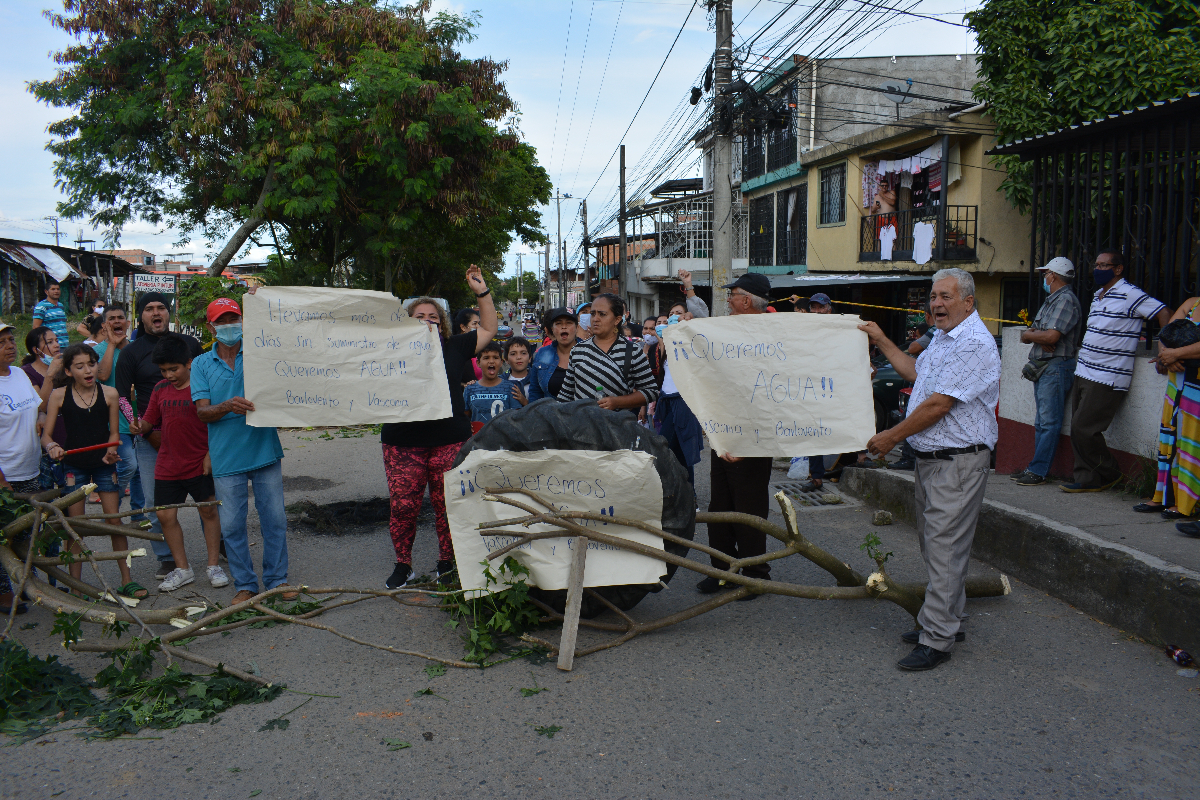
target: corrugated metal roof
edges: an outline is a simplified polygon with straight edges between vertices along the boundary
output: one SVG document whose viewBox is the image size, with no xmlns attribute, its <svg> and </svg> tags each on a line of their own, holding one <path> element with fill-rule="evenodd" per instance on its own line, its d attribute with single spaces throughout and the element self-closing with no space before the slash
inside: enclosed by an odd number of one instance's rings
<svg viewBox="0 0 1200 800">
<path fill-rule="evenodd" d="M 1088 121 L 1032 136 L 994 148 L 987 154 L 1006 155 L 1017 154 L 1037 150 L 1069 139 L 1106 132 L 1110 129 L 1142 124 L 1148 118 L 1200 112 L 1200 92 L 1190 92 L 1179 97 L 1161 101 L 1157 101 L 1132 109 L 1110 114 Z"/>
</svg>

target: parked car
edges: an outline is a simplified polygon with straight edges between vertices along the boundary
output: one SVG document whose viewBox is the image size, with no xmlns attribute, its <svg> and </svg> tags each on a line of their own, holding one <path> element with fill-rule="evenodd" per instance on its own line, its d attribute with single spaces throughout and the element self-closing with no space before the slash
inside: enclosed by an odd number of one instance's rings
<svg viewBox="0 0 1200 800">
<path fill-rule="evenodd" d="M 500 324 L 496 334 L 492 340 L 499 343 L 503 343 L 512 338 L 513 338 L 514 334 L 513 328 L 508 325 Z"/>
</svg>

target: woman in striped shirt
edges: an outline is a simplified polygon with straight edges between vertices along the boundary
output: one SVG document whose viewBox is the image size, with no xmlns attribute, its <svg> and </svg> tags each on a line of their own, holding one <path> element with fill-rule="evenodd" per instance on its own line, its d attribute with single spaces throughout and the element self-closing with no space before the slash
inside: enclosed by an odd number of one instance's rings
<svg viewBox="0 0 1200 800">
<path fill-rule="evenodd" d="M 558 395 L 560 401 L 597 399 L 600 407 L 610 410 L 634 410 L 655 400 L 660 393 L 643 350 L 620 334 L 620 326 L 625 310 L 625 303 L 616 295 L 605 292 L 592 300 L 591 330 L 592 338 L 578 344 L 572 349 L 567 374 Z"/>
</svg>

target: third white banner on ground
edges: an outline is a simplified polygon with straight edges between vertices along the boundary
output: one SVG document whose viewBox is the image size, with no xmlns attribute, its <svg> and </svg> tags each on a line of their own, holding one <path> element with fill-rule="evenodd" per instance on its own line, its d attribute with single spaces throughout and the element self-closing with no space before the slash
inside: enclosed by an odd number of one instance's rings
<svg viewBox="0 0 1200 800">
<path fill-rule="evenodd" d="M 862 321 L 854 315 L 775 313 L 698 319 L 666 327 L 666 358 L 678 390 L 696 416 L 717 453 L 738 456 L 805 456 L 861 451 L 875 431 L 873 401 L 867 336 L 856 327 Z"/>
<path fill-rule="evenodd" d="M 242 347 L 246 397 L 255 404 L 255 411 L 247 414 L 247 424 L 266 427 L 335 425 L 443 419 L 452 415 L 439 335 L 426 324 L 408 317 L 400 301 L 389 293 L 360 290 L 313 287 L 265 287 L 244 296 L 243 341 Z"/>
<path fill-rule="evenodd" d="M 485 589 L 486 583 L 481 563 L 490 553 L 516 540 L 510 535 L 481 535 L 478 524 L 526 516 L 519 508 L 483 500 L 484 488 L 523 488 L 536 493 L 560 509 L 623 517 L 662 527 L 662 486 L 651 455 L 636 451 L 596 451 L 548 450 L 524 452 L 474 450 L 457 468 L 444 473 L 446 507 L 462 589 Z M 590 540 L 585 568 L 584 586 L 600 586 L 656 583 L 666 571 L 664 562 Z M 560 538 L 537 540 L 509 552 L 514 558 L 530 570 L 530 583 L 546 590 L 566 589 L 575 537 L 566 535 Z M 662 550 L 662 538 L 632 528 L 581 520 L 583 526 Z M 522 493 L 505 495 L 542 511 L 544 507 Z M 528 527 L 532 531 L 555 530 L 550 526 L 539 524 Z M 491 563 L 492 570 L 499 572 L 501 558 Z"/>
</svg>

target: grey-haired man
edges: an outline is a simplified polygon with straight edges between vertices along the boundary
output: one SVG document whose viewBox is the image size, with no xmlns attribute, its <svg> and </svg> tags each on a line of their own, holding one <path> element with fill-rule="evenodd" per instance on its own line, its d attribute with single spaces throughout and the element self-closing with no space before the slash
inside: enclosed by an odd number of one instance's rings
<svg viewBox="0 0 1200 800">
<path fill-rule="evenodd" d="M 893 343 L 873 321 L 859 326 L 904 379 L 915 381 L 906 419 L 894 428 L 880 432 L 868 442 L 868 452 L 885 455 L 906 437 L 916 454 L 915 491 L 917 526 L 929 580 L 918 622 L 921 630 L 904 633 L 901 639 L 917 646 L 896 665 L 907 671 L 930 670 L 949 658 L 956 642 L 965 639 L 965 585 L 972 542 L 990 468 L 990 455 L 999 434 L 995 411 L 999 398 L 1000 358 L 994 339 L 976 312 L 973 277 L 962 269 L 943 269 L 933 275 L 930 308 L 937 331 L 927 349 L 915 360 Z"/>
<path fill-rule="evenodd" d="M 1034 455 L 1026 469 L 1012 476 L 1019 486 L 1034 486 L 1049 483 L 1047 476 L 1056 452 L 1066 406 L 1073 383 L 1083 314 L 1081 304 L 1069 285 L 1074 277 L 1074 264 L 1068 259 L 1059 255 L 1037 271 L 1043 276 L 1042 288 L 1050 295 L 1038 312 L 1030 328 L 1021 334 L 1021 342 L 1032 345 L 1024 374 L 1033 380 L 1036 407 L 1034 431 Z"/>
</svg>

